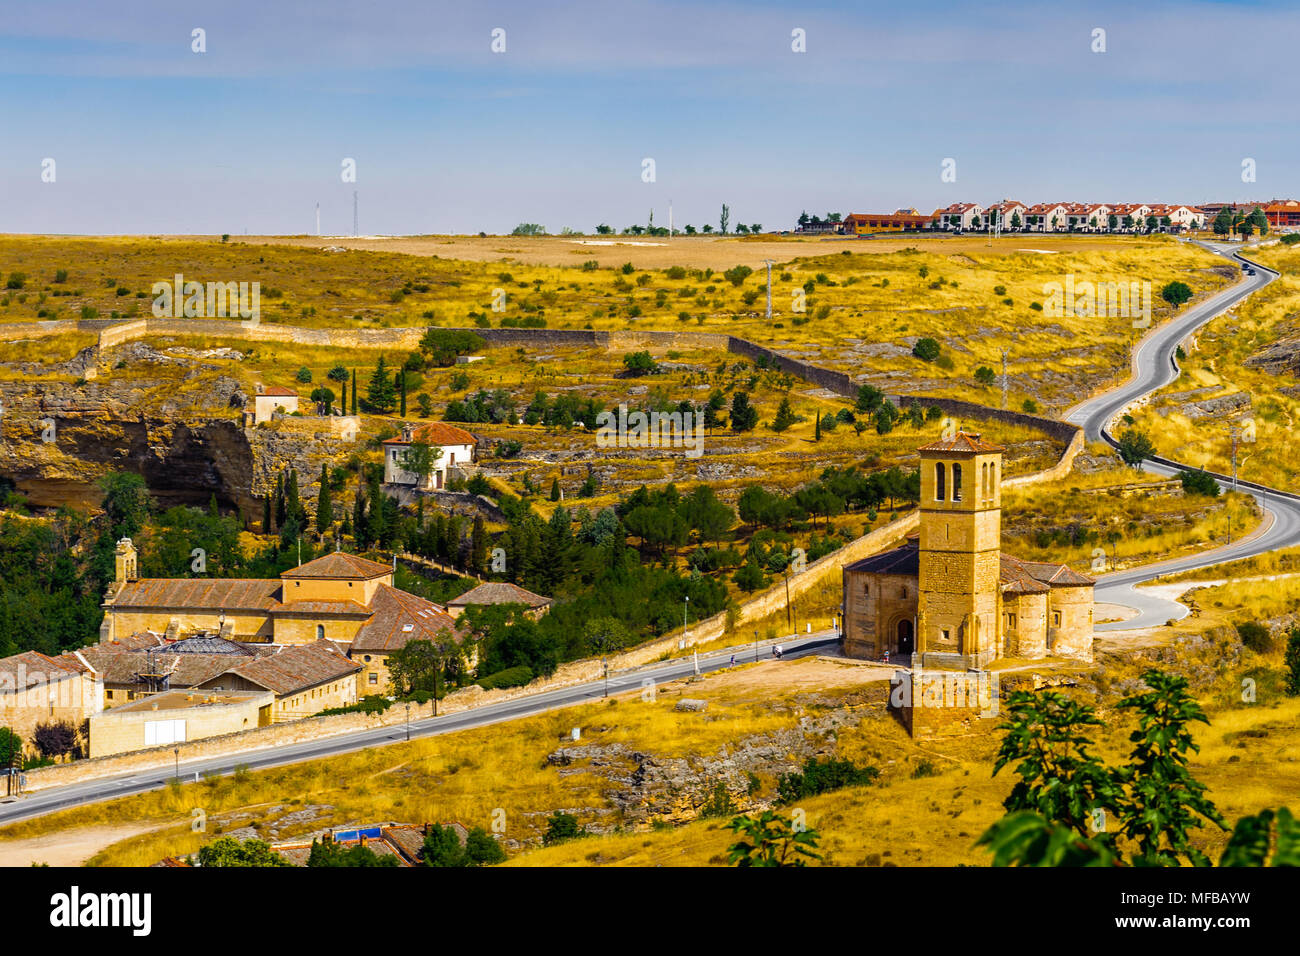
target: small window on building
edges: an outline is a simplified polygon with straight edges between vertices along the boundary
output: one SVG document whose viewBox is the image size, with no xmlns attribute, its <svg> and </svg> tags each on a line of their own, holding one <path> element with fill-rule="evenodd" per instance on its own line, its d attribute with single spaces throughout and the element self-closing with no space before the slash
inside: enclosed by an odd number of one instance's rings
<svg viewBox="0 0 1300 956">
<path fill-rule="evenodd" d="M 316 636 L 318 640 L 324 639 L 325 635 L 325 628 L 323 624 L 318 624 L 316 627 Z"/>
<path fill-rule="evenodd" d="M 956 502 L 962 500 L 962 469 L 960 464 L 953 463 L 952 487 L 952 501 Z"/>
<path fill-rule="evenodd" d="M 950 637 L 950 631 L 947 629 L 941 629 L 941 639 L 945 642 L 949 641 Z"/>
<path fill-rule="evenodd" d="M 368 684 L 377 684 L 378 680 L 378 674 L 371 672 L 368 676 Z"/>
<path fill-rule="evenodd" d="M 944 464 L 941 461 L 935 464 L 935 501 L 942 501 L 946 499 L 945 482 L 946 473 Z"/>
<path fill-rule="evenodd" d="M 1057 627 L 1061 626 L 1061 612 L 1053 612 L 1052 616 L 1053 626 Z"/>
<path fill-rule="evenodd" d="M 863 593 L 864 597 L 869 596 L 870 592 L 870 585 L 864 582 L 863 589 Z"/>
<path fill-rule="evenodd" d="M 371 662 L 371 656 L 369 655 L 364 655 L 363 660 L 367 663 Z"/>
</svg>

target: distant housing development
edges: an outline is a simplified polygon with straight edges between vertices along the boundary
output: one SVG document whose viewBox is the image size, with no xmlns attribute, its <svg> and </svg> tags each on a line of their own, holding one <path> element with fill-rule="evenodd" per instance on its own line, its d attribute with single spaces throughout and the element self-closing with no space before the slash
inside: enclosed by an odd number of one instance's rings
<svg viewBox="0 0 1300 956">
<path fill-rule="evenodd" d="M 1207 228 L 1221 209 L 1228 208 L 1247 213 L 1259 207 L 1272 228 L 1300 227 L 1300 200 L 1275 200 L 1246 203 L 1202 203 L 1198 204 L 1047 202 L 1029 205 L 1009 198 L 987 205 L 971 202 L 955 202 L 925 215 L 913 208 L 899 209 L 892 213 L 855 213 L 842 217 L 835 213 L 824 219 L 801 214 L 796 232 L 812 234 L 866 235 L 879 232 L 904 231 L 1064 233 L 1174 233 Z"/>
</svg>

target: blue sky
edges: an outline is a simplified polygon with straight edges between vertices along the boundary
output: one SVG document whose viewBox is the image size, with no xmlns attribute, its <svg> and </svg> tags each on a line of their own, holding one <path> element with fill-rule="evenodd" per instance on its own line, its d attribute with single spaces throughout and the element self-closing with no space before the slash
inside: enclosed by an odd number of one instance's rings
<svg viewBox="0 0 1300 956">
<path fill-rule="evenodd" d="M 0 232 L 107 233 L 301 233 L 313 231 L 317 201 L 325 234 L 350 233 L 352 189 L 359 191 L 362 233 L 504 232 L 523 221 L 589 230 L 596 224 L 666 223 L 670 198 L 676 224 L 716 222 L 721 202 L 731 205 L 733 221 L 787 227 L 801 211 L 885 212 L 906 204 L 926 211 L 955 200 L 1205 201 L 1299 195 L 1295 81 L 1288 60 L 1266 61 L 1269 45 L 1300 39 L 1300 9 L 1269 3 L 1030 3 L 1026 4 L 689 2 L 460 3 L 311 0 L 145 0 L 112 4 L 48 1 L 9 6 L 0 26 Z M 345 156 L 357 163 L 356 187 L 339 179 Z M 1257 183 L 1240 181 L 1245 157 L 1257 160 Z M 506 53 L 490 52 L 492 29 L 506 30 Z M 956 159 L 957 182 L 941 182 L 940 163 Z M 206 30 L 207 53 L 190 51 L 194 28 Z M 1106 53 L 1091 52 L 1093 29 L 1106 30 Z M 794 28 L 806 31 L 806 54 L 790 50 Z M 41 163 L 55 159 L 56 182 L 41 182 Z M 640 179 L 645 157 L 656 160 L 656 182 Z"/>
</svg>

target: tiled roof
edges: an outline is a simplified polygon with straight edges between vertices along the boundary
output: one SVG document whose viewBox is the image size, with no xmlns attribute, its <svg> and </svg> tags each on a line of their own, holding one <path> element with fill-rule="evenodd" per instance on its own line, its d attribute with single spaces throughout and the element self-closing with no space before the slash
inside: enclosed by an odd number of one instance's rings
<svg viewBox="0 0 1300 956">
<path fill-rule="evenodd" d="M 1050 591 L 1049 587 L 1035 579 L 1018 560 L 1005 554 L 1001 554 L 999 579 L 1004 593 L 1011 594 L 1046 593 Z"/>
<path fill-rule="evenodd" d="M 1075 571 L 1067 566 L 1043 562 L 1019 561 L 1033 577 L 1041 582 L 1058 586 L 1090 586 L 1095 585 L 1094 579 Z"/>
<path fill-rule="evenodd" d="M 470 432 L 453 425 L 442 422 L 430 422 L 414 429 L 413 436 L 413 441 L 423 442 L 431 446 L 468 445 L 476 444 L 476 439 Z M 411 444 L 399 436 L 385 440 L 385 444 Z"/>
<path fill-rule="evenodd" d="M 143 579 L 127 582 L 113 601 L 114 608 L 120 609 L 136 607 L 217 610 L 247 610 L 266 611 L 276 605 L 281 585 L 276 579 Z"/>
<path fill-rule="evenodd" d="M 455 619 L 449 616 L 442 607 L 426 600 L 386 585 L 380 585 L 370 606 L 374 612 L 370 620 L 360 629 L 351 646 L 351 651 L 380 651 L 388 653 L 399 650 L 412 640 L 445 641 L 448 636 L 458 644 L 464 640 L 465 633 Z"/>
<path fill-rule="evenodd" d="M 194 653 L 170 654 L 163 651 L 158 652 L 107 650 L 90 647 L 81 652 L 101 674 L 105 683 L 113 685 L 131 685 L 144 683 L 138 675 L 148 672 L 167 676 L 171 688 L 188 688 L 204 682 L 229 669 L 233 660 L 249 660 L 222 653 Z"/>
<path fill-rule="evenodd" d="M 363 605 L 354 601 L 324 601 L 304 600 L 285 603 L 280 605 L 271 611 L 273 617 L 287 616 L 299 614 L 318 615 L 322 614 L 366 617 L 372 612 Z"/>
<path fill-rule="evenodd" d="M 332 642 L 318 641 L 310 644 L 283 647 L 278 653 L 240 663 L 221 672 L 236 675 L 274 692 L 278 696 L 285 696 L 359 671 L 362 667 L 345 657 Z"/>
<path fill-rule="evenodd" d="M 897 548 L 858 560 L 845 566 L 846 571 L 915 576 L 919 575 L 919 547 L 916 541 L 910 540 L 905 544 Z"/>
<path fill-rule="evenodd" d="M 1003 452 L 1007 450 L 1002 446 L 981 440 L 980 434 L 959 431 L 952 439 L 941 439 L 918 448 L 919 452 L 929 452 L 952 453 L 957 452 L 984 453 Z"/>
<path fill-rule="evenodd" d="M 35 651 L 27 651 L 0 660 L 0 673 L 4 678 L 0 683 L 0 692 L 19 692 L 44 684 L 49 680 L 62 680 L 86 671 L 85 667 L 71 655 L 62 655 L 57 659 Z"/>
<path fill-rule="evenodd" d="M 277 386 L 272 386 L 264 389 L 258 396 L 290 397 L 297 397 L 297 392 L 288 388 Z"/>
<path fill-rule="evenodd" d="M 486 582 L 449 601 L 447 606 L 519 604 L 535 607 L 547 606 L 554 603 L 553 599 L 541 596 L 510 583 L 500 582 Z"/>
<path fill-rule="evenodd" d="M 1035 562 L 1018 559 L 1003 553 L 1001 557 L 1003 581 L 1006 582 L 1008 574 L 1014 577 L 1025 576 L 1043 586 L 1074 587 L 1095 585 L 1095 581 L 1091 578 L 1075 571 L 1067 566 L 1046 562 Z"/>
<path fill-rule="evenodd" d="M 340 579 L 367 580 L 392 573 L 392 566 L 343 552 L 334 552 L 315 559 L 295 568 L 282 572 L 281 579 Z"/>
</svg>

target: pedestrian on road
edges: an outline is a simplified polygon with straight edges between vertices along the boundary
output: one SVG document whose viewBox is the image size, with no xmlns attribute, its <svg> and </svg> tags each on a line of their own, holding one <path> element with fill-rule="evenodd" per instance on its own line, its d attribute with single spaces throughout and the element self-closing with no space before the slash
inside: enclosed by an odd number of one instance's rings
<svg viewBox="0 0 1300 956">
<path fill-rule="evenodd" d="M 884 662 L 887 666 L 889 663 L 889 650 L 886 648 L 884 652 Z"/>
<path fill-rule="evenodd" d="M 729 667 L 734 667 L 736 662 L 735 659 L 735 655 L 733 654 L 730 659 Z"/>
</svg>

